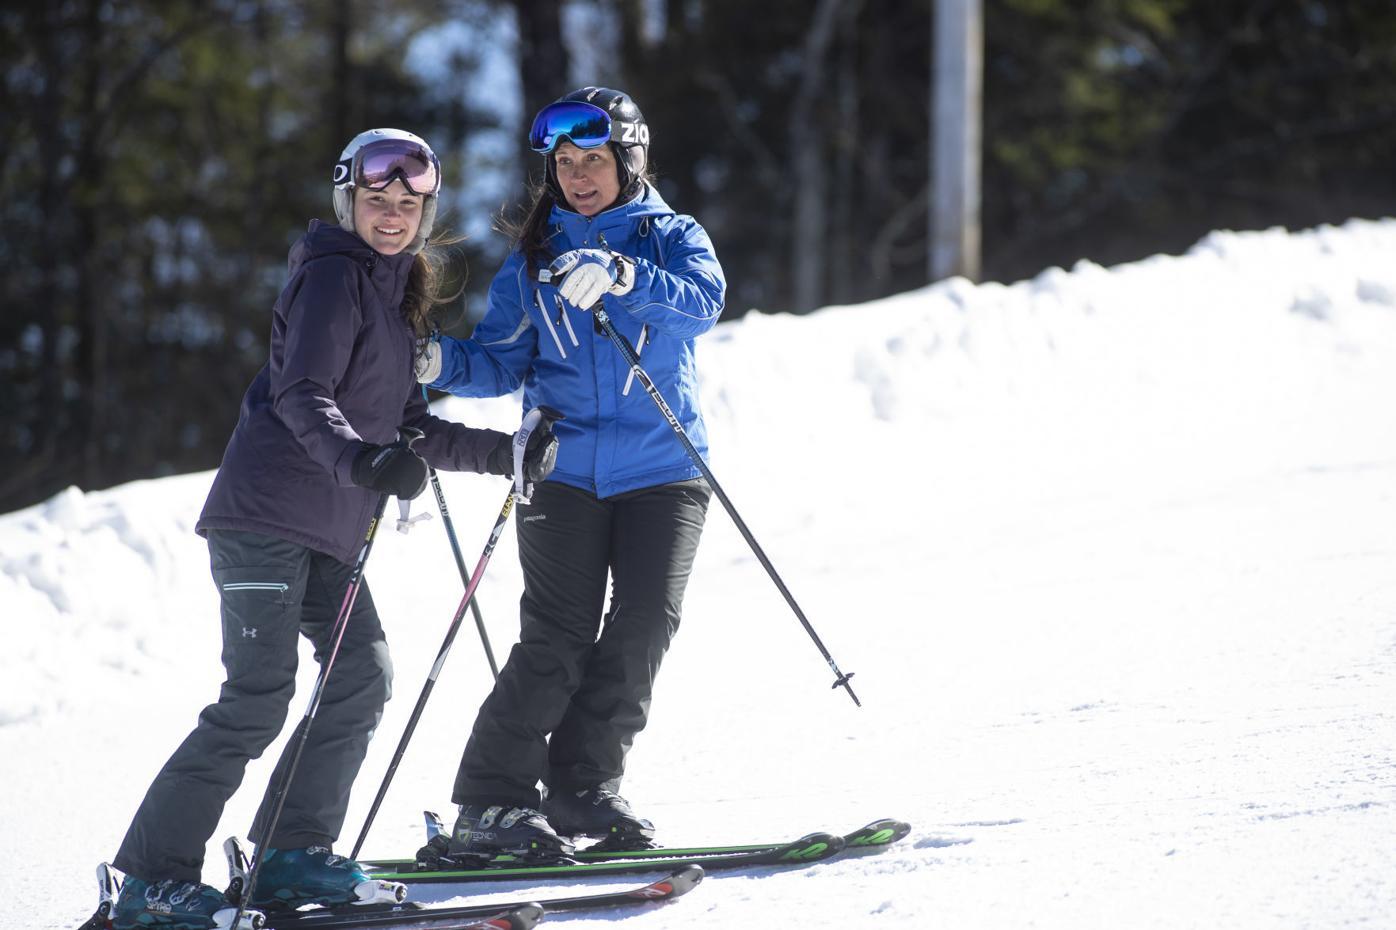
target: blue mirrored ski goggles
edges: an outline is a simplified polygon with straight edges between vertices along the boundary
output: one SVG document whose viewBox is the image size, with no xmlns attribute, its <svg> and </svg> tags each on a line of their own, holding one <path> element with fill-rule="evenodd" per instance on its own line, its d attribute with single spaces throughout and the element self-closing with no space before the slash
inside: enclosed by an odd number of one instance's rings
<svg viewBox="0 0 1396 930">
<path fill-rule="evenodd" d="M 536 153 L 545 154 L 553 152 L 560 143 L 565 140 L 582 149 L 599 147 L 611 139 L 612 121 L 608 113 L 595 105 L 579 101 L 563 101 L 548 105 L 536 116 L 529 133 L 529 145 Z"/>
</svg>

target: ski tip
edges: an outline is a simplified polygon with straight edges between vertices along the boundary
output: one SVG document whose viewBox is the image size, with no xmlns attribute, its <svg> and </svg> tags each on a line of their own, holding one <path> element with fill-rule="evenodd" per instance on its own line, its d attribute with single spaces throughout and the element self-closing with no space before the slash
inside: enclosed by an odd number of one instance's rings
<svg viewBox="0 0 1396 930">
<path fill-rule="evenodd" d="M 543 920 L 545 913 L 543 906 L 536 903 L 530 903 L 510 908 L 493 915 L 446 924 L 433 924 L 452 930 L 530 930 Z"/>
<path fill-rule="evenodd" d="M 491 926 L 491 930 L 530 930 L 543 920 L 545 915 L 545 909 L 539 903 L 529 903 L 511 910 L 500 918 L 500 922 Z"/>
<path fill-rule="evenodd" d="M 904 821 L 889 818 L 874 821 L 844 837 L 846 845 L 849 850 L 883 847 L 900 841 L 910 833 L 912 825 Z"/>
<path fill-rule="evenodd" d="M 770 861 L 781 863 L 801 863 L 814 862 L 829 858 L 841 852 L 847 843 L 844 837 L 824 832 L 816 832 L 807 835 L 792 843 L 774 850 L 770 856 Z"/>
<path fill-rule="evenodd" d="M 666 901 L 682 896 L 695 888 L 705 877 L 705 870 L 698 863 L 688 863 L 672 871 L 666 877 L 639 888 L 626 892 L 625 897 L 635 900 L 648 901 Z"/>
<path fill-rule="evenodd" d="M 705 878 L 706 873 L 702 866 L 696 863 L 691 863 L 674 871 L 666 880 L 673 889 L 670 897 L 679 897 L 694 889 Z"/>
</svg>

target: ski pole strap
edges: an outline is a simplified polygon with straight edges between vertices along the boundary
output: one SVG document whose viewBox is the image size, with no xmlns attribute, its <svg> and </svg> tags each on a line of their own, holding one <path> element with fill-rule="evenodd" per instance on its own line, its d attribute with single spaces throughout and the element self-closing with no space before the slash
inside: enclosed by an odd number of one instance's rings
<svg viewBox="0 0 1396 930">
<path fill-rule="evenodd" d="M 525 458 L 529 437 L 543 422 L 543 414 L 541 408 L 535 408 L 526 414 L 520 428 L 515 434 L 513 441 L 514 479 L 515 496 L 518 502 L 525 504 L 530 503 L 533 488 L 531 482 L 527 482 L 524 474 Z"/>
<path fill-rule="evenodd" d="M 540 430 L 545 434 L 550 431 L 553 423 L 565 419 L 565 415 L 557 409 L 544 405 L 529 411 L 513 441 L 514 467 L 514 493 L 516 501 L 521 504 L 530 504 L 533 491 L 533 484 L 525 479 L 525 460 L 530 438 L 533 432 Z"/>
</svg>

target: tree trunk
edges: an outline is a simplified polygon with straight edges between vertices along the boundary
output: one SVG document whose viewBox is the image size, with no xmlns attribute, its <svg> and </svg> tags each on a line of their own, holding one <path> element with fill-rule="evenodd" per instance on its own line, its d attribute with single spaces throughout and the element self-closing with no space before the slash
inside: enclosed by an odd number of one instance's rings
<svg viewBox="0 0 1396 930">
<path fill-rule="evenodd" d="M 528 147 L 526 135 L 533 116 L 548 103 L 572 89 L 568 83 L 569 63 L 562 37 L 560 4 L 554 0 L 515 0 L 518 22 L 519 46 L 518 57 L 523 95 L 522 124 L 518 131 L 521 164 L 529 166 L 524 177 L 534 175 L 541 181 L 543 169 L 540 158 Z"/>
<path fill-rule="evenodd" d="M 808 312 L 818 306 L 825 293 L 824 279 L 828 207 L 827 161 L 823 127 L 816 124 L 815 105 L 824 90 L 822 77 L 838 14 L 845 0 L 819 0 L 804 42 L 800 82 L 792 105 L 789 126 L 790 162 L 793 168 L 789 186 L 793 196 L 791 254 L 790 258 L 792 311 L 798 313 Z"/>
<path fill-rule="evenodd" d="M 847 304 L 860 298 L 855 283 L 854 264 L 860 238 L 857 226 L 858 187 L 855 177 L 862 133 L 859 123 L 858 8 L 856 3 L 844 9 L 839 26 L 841 41 L 838 53 L 838 84 L 836 105 L 839 131 L 833 135 L 835 172 L 833 198 L 835 208 L 830 238 L 833 244 L 830 266 L 830 294 L 834 302 Z"/>
<path fill-rule="evenodd" d="M 74 309 L 78 323 L 77 381 L 80 386 L 76 415 L 76 438 L 81 443 L 80 482 L 86 489 L 103 486 L 103 435 L 107 425 L 108 361 L 107 290 L 101 286 L 98 212 L 91 193 L 70 196 L 75 224 L 72 254 L 78 271 L 74 295 Z M 82 189 L 89 192 L 103 190 L 103 157 L 95 131 L 100 118 L 100 97 L 103 73 L 101 0 L 88 0 L 82 21 L 79 58 L 83 70 L 81 132 L 75 159 Z"/>
<path fill-rule="evenodd" d="M 358 131 L 354 100 L 355 96 L 349 52 L 353 21 L 352 0 L 338 0 L 329 4 L 330 68 L 333 79 L 328 89 L 331 96 L 329 110 L 332 116 L 331 122 L 334 139 L 333 145 L 343 145 Z"/>
<path fill-rule="evenodd" d="M 49 167 L 39 173 L 39 201 L 44 222 L 38 224 L 38 247 L 35 253 L 39 271 L 36 299 L 41 309 L 38 315 L 42 338 L 39 365 L 40 385 L 36 409 L 30 411 L 34 454 L 30 460 L 33 468 L 63 470 L 57 439 L 64 434 L 67 419 L 62 390 L 64 360 L 59 354 L 59 342 L 67 312 L 61 289 L 58 261 L 70 253 L 62 233 L 63 205 L 57 166 L 63 164 L 62 115 L 63 109 L 61 82 L 55 77 L 64 73 L 61 51 L 61 29 L 56 8 L 46 4 L 29 8 L 30 41 L 35 42 L 44 73 L 49 76 L 38 99 L 40 112 L 30 116 L 30 125 L 36 128 L 41 163 Z M 69 480 L 66 475 L 58 474 L 60 481 Z"/>
</svg>

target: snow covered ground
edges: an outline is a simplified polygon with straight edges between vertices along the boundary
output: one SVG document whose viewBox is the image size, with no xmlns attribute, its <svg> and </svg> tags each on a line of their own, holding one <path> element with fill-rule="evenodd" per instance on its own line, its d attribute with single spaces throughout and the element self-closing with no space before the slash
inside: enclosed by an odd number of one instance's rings
<svg viewBox="0 0 1396 930">
<path fill-rule="evenodd" d="M 1048 928 L 1292 928 L 1396 925 L 1396 273 L 1396 220 L 1301 232 L 1213 233 L 1187 253 L 1108 269 L 1088 264 L 1007 286 L 954 281 L 867 305 L 829 309 L 805 318 L 752 315 L 705 338 L 700 351 L 716 472 L 864 701 L 851 704 L 725 515 L 714 505 L 679 636 L 659 684 L 650 728 L 635 746 L 625 792 L 671 843 L 780 839 L 896 815 L 916 825 L 908 840 L 882 854 L 789 871 L 715 874 L 685 900 L 637 912 L 549 918 L 582 929 L 624 919 L 638 929 L 721 926 Z M 0 929 L 75 927 L 95 906 L 94 865 L 112 855 L 149 780 L 218 689 L 216 599 L 193 523 L 211 477 L 205 472 L 85 494 L 75 489 L 0 520 L 0 603 L 7 633 L 0 675 Z M 355 794 L 344 845 L 356 835 L 459 598 L 460 584 L 438 519 L 407 534 L 381 534 L 368 575 L 394 647 L 398 687 Z M 370 855 L 410 854 L 420 842 L 420 809 L 447 812 L 454 765 L 490 674 L 467 621 L 367 845 Z M 471 565 L 506 491 L 501 480 L 446 475 L 446 494 Z M 510 529 L 480 590 L 490 633 L 501 656 L 512 640 L 519 577 Z M 251 767 L 214 840 L 245 829 L 278 747 Z M 510 400 L 444 404 L 453 418 L 510 429 L 518 409 Z M 314 667 L 307 658 L 291 719 L 301 716 Z M 214 843 L 204 877 L 225 880 Z M 422 896 L 442 900 L 462 890 L 432 886 Z"/>
</svg>

